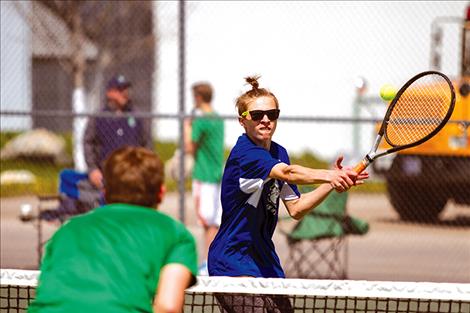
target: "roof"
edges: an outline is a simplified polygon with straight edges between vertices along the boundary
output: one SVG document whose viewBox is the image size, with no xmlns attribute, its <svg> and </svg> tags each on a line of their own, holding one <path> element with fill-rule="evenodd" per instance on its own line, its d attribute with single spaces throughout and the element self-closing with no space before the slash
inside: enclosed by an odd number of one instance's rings
<svg viewBox="0 0 470 313">
<path fill-rule="evenodd" d="M 32 52 L 34 57 L 41 57 L 48 58 L 52 57 L 57 58 L 67 58 L 71 57 L 74 50 L 72 43 L 72 34 L 64 22 L 50 10 L 39 2 L 32 2 L 32 14 L 28 16 L 30 20 L 32 32 Z M 87 59 L 95 59 L 97 56 L 98 50 L 95 44 L 89 40 L 85 38 L 83 44 L 84 52 Z"/>
</svg>

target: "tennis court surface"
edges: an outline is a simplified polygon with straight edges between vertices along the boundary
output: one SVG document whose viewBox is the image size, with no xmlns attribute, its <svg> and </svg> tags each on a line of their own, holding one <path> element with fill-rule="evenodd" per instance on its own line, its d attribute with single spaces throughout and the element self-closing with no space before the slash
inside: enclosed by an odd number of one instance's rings
<svg viewBox="0 0 470 313">
<path fill-rule="evenodd" d="M 233 312 L 281 312 L 344 313 L 383 313 L 387 312 L 400 313 L 406 312 L 421 313 L 446 312 L 451 313 L 470 313 L 470 284 L 447 283 L 357 281 L 349 280 L 317 280 L 283 279 L 240 278 L 218 277 L 199 277 L 197 285 L 187 290 L 185 299 L 184 312 L 223 312 L 221 302 Z M 1 312 L 25 312 L 29 303 L 34 297 L 39 271 L 11 270 L 1 269 Z"/>
</svg>

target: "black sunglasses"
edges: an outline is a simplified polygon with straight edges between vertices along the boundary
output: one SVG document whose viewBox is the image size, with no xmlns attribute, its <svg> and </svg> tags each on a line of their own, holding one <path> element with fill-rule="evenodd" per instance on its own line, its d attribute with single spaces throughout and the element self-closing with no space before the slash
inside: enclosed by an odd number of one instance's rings
<svg viewBox="0 0 470 313">
<path fill-rule="evenodd" d="M 242 113 L 242 117 L 246 117 L 249 113 L 253 121 L 261 121 L 266 114 L 267 116 L 270 121 L 274 121 L 278 119 L 280 113 L 280 109 L 273 109 L 269 110 L 260 110 L 246 111 Z"/>
</svg>

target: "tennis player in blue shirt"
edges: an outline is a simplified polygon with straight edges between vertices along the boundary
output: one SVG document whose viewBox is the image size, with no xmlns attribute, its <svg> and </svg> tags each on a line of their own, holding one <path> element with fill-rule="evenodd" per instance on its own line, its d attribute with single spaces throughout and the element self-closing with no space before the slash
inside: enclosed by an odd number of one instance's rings
<svg viewBox="0 0 470 313">
<path fill-rule="evenodd" d="M 297 165 L 290 165 L 289 157 L 286 149 L 272 140 L 280 110 L 278 101 L 274 94 L 263 88 L 259 88 L 258 77 L 249 77 L 245 79 L 253 87 L 237 99 L 236 105 L 239 115 L 239 122 L 245 130 L 232 150 L 226 164 L 223 176 L 221 193 L 223 212 L 221 226 L 209 249 L 208 268 L 210 276 L 241 276 L 275 278 L 285 278 L 272 238 L 278 219 L 279 199 L 283 201 L 290 215 L 295 219 L 301 218 L 325 199 L 331 191 L 344 192 L 368 178 L 368 173 L 356 174 L 352 169 L 341 167 L 342 157 L 337 158 L 334 169 L 329 170 L 309 168 Z M 296 184 L 320 184 L 314 191 L 300 195 Z"/>
</svg>

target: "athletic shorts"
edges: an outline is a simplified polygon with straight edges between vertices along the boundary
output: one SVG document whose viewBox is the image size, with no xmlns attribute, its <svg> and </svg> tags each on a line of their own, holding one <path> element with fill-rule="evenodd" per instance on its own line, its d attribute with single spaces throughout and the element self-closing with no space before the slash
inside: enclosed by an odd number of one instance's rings
<svg viewBox="0 0 470 313">
<path fill-rule="evenodd" d="M 221 201 L 220 196 L 220 184 L 214 183 L 210 183 L 202 182 L 197 180 L 193 180 L 192 184 L 193 196 L 196 200 L 196 210 L 198 210 L 201 218 L 203 219 L 208 226 L 215 226 L 219 227 L 221 223 L 222 211 Z"/>
</svg>

